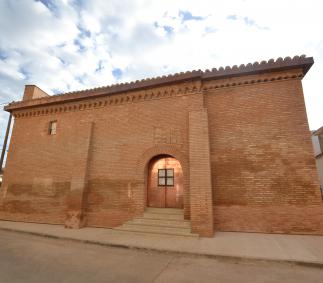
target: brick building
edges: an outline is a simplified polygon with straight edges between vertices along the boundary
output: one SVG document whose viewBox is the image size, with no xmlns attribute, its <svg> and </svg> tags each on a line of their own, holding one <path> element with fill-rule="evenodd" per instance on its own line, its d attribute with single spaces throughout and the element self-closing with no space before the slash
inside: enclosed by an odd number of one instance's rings
<svg viewBox="0 0 323 283">
<path fill-rule="evenodd" d="M 12 113 L 15 119 L 3 182 L 0 192 L 0 219 L 19 221 L 61 224 L 72 228 L 89 227 L 115 227 L 143 214 L 147 207 L 172 208 L 183 209 L 185 218 L 189 221 L 193 232 L 203 236 L 212 236 L 215 231 L 242 231 L 280 233 L 323 234 L 323 207 L 305 108 L 301 81 L 314 62 L 312 57 L 296 56 L 244 65 L 201 71 L 193 71 L 128 83 L 50 96 L 37 87 L 30 85 L 26 86 L 22 101 L 10 103 L 4 109 Z"/>
</svg>

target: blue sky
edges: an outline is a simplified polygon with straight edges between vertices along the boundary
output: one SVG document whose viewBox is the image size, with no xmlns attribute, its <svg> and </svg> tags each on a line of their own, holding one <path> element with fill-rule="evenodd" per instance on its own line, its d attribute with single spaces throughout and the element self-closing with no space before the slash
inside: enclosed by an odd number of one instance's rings
<svg viewBox="0 0 323 283">
<path fill-rule="evenodd" d="M 25 84 L 35 84 L 51 94 L 106 85 L 194 69 L 202 69 L 253 62 L 274 58 L 306 54 L 315 58 L 315 64 L 303 81 L 306 104 L 310 128 L 315 129 L 323 125 L 323 87 L 321 83 L 323 75 L 323 22 L 321 1 L 282 1 L 233 0 L 229 1 L 201 0 L 153 0 L 93 0 L 89 1 L 81 0 L 0 0 L 0 103 L 21 100 Z M 0 143 L 2 143 L 8 115 L 2 111 L 0 115 Z"/>
</svg>

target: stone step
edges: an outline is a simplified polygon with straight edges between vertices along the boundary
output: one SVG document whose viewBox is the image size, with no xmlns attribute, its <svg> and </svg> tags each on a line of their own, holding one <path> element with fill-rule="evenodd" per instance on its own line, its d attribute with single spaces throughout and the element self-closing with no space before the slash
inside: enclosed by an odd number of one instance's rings
<svg viewBox="0 0 323 283">
<path fill-rule="evenodd" d="M 126 231 L 137 232 L 146 233 L 161 234 L 172 235 L 183 236 L 194 237 L 198 237 L 198 235 L 196 234 L 191 233 L 190 228 L 186 228 L 162 227 L 153 226 L 139 225 L 126 223 L 121 226 L 114 228 L 115 230 Z"/>
<path fill-rule="evenodd" d="M 182 215 L 184 214 L 184 210 L 183 209 L 169 208 L 159 208 L 147 207 L 145 211 L 150 213 L 167 214 L 175 214 Z"/>
<path fill-rule="evenodd" d="M 173 227 L 186 228 L 190 229 L 190 222 L 186 220 L 172 220 L 158 219 L 140 218 L 136 218 L 126 223 L 143 225 L 152 226 L 169 227 Z"/>
<path fill-rule="evenodd" d="M 115 230 L 136 232 L 147 233 L 173 235 L 195 237 L 199 235 L 191 233 L 191 228 L 190 221 L 184 219 L 184 209 L 164 208 L 152 208 L 148 207 L 142 216 L 133 219 L 129 221 L 118 227 L 114 228 Z"/>
<path fill-rule="evenodd" d="M 144 212 L 143 217 L 141 218 L 150 219 L 168 220 L 179 220 L 184 221 L 184 215 L 182 214 L 169 214 L 165 213 L 165 214 L 160 213 Z"/>
</svg>

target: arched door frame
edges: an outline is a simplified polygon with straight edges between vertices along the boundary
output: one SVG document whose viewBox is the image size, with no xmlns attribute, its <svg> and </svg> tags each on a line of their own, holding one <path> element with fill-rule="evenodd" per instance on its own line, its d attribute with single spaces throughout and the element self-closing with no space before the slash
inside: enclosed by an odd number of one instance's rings
<svg viewBox="0 0 323 283">
<path fill-rule="evenodd" d="M 185 219 L 190 219 L 190 199 L 189 176 L 189 165 L 188 158 L 177 146 L 167 145 L 157 145 L 146 150 L 142 155 L 137 165 L 137 176 L 140 176 L 140 179 L 144 180 L 144 191 L 145 189 L 144 196 L 145 196 L 144 205 L 147 206 L 147 189 L 148 169 L 150 161 L 156 156 L 161 155 L 168 155 L 173 157 L 179 161 L 181 165 L 183 173 L 183 177 L 184 181 L 183 183 L 184 189 L 184 215 Z"/>
</svg>

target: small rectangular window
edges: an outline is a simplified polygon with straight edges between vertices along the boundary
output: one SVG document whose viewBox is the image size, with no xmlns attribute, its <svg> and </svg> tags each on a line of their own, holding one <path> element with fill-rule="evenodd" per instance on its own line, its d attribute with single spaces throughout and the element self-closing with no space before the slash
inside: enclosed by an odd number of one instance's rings
<svg viewBox="0 0 323 283">
<path fill-rule="evenodd" d="M 57 126 L 57 121 L 50 121 L 49 126 L 49 132 L 48 130 L 49 135 L 54 135 L 56 134 Z"/>
<path fill-rule="evenodd" d="M 174 169 L 158 169 L 158 186 L 174 186 Z"/>
</svg>

